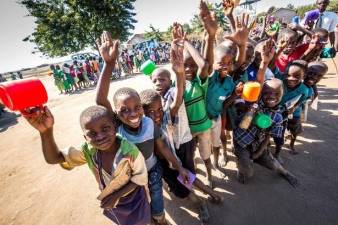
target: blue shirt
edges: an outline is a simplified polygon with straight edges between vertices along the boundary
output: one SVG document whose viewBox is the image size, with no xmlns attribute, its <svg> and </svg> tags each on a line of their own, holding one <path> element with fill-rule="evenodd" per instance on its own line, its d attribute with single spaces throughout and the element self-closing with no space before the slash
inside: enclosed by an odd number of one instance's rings
<svg viewBox="0 0 338 225">
<path fill-rule="evenodd" d="M 285 105 L 287 102 L 300 96 L 299 100 L 298 101 L 299 104 L 302 104 L 307 100 L 308 96 L 308 89 L 302 82 L 298 87 L 292 90 L 288 88 L 287 87 L 285 83 L 284 86 L 284 94 L 283 96 L 280 104 L 283 105 Z"/>
<path fill-rule="evenodd" d="M 206 97 L 206 106 L 208 115 L 210 119 L 214 119 L 216 118 L 222 113 L 223 109 L 223 102 L 231 95 L 235 88 L 235 85 L 231 76 L 226 76 L 222 82 L 218 71 L 214 71 L 212 75 L 209 78 L 209 84 Z"/>
</svg>

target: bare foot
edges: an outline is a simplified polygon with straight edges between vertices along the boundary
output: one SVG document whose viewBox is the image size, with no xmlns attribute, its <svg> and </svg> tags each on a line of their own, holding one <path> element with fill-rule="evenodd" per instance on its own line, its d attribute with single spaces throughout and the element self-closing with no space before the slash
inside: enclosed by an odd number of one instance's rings
<svg viewBox="0 0 338 225">
<path fill-rule="evenodd" d="M 212 190 L 214 187 L 213 180 L 210 176 L 209 178 L 208 176 L 206 185 L 210 187 Z"/>
<path fill-rule="evenodd" d="M 219 160 L 218 166 L 221 167 L 225 167 L 226 166 L 228 161 L 229 161 L 227 156 L 226 156 L 223 154 L 222 154 Z"/>
<path fill-rule="evenodd" d="M 224 198 L 218 194 L 218 193 L 214 191 L 209 198 L 208 198 L 211 203 L 217 204 L 221 204 L 224 200 Z"/>
<path fill-rule="evenodd" d="M 289 173 L 285 174 L 287 175 L 284 175 L 285 178 L 290 184 L 291 185 L 294 187 L 298 187 L 299 185 L 298 179 L 293 175 Z"/>
</svg>

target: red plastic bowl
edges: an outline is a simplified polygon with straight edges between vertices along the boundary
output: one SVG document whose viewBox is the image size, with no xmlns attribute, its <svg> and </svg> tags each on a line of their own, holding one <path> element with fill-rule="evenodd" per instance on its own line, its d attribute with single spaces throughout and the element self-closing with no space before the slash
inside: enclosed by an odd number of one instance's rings
<svg viewBox="0 0 338 225">
<path fill-rule="evenodd" d="M 6 107 L 13 111 L 21 111 L 25 109 L 38 106 L 42 106 L 44 104 L 48 101 L 48 96 L 46 90 L 44 86 L 40 80 L 36 78 L 29 78 L 31 79 L 26 79 L 1 83 L 0 84 L 0 96 L 1 100 Z"/>
</svg>

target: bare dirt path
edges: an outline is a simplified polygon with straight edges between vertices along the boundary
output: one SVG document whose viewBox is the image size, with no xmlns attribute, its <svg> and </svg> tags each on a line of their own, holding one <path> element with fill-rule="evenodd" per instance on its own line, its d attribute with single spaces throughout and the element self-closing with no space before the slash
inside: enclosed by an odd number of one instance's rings
<svg viewBox="0 0 338 225">
<path fill-rule="evenodd" d="M 288 149 L 282 153 L 286 167 L 297 175 L 301 183 L 300 187 L 295 189 L 277 175 L 259 166 L 255 166 L 255 177 L 245 185 L 239 184 L 236 180 L 236 168 L 233 154 L 226 168 L 226 178 L 222 179 L 218 177 L 216 182 L 217 190 L 221 192 L 225 199 L 224 205 L 216 206 L 208 203 L 212 218 L 210 224 L 218 225 L 222 224 L 233 225 L 243 224 L 248 225 L 293 225 L 315 225 L 338 224 L 338 147 L 338 77 L 331 61 L 327 61 L 330 69 L 324 80 L 319 84 L 320 98 L 319 111 L 311 111 L 309 115 L 309 121 L 305 126 L 304 134 L 297 143 L 297 147 L 301 154 L 293 156 L 287 153 Z M 64 170 L 59 167 L 46 164 L 41 151 L 39 136 L 22 118 L 13 114 L 9 114 L 0 120 L 0 224 L 25 225 L 58 225 L 63 224 L 76 225 L 111 224 L 102 214 L 96 197 L 98 193 L 98 185 L 87 167 L 77 168 L 70 172 Z M 80 112 L 86 107 L 94 104 L 95 90 L 87 90 L 80 94 L 75 94 L 70 96 L 58 95 L 53 86 L 53 82 L 48 78 L 43 78 L 49 92 L 50 100 L 48 104 L 55 116 L 55 136 L 60 149 L 70 145 L 79 146 L 83 141 L 78 120 Z M 186 201 L 179 200 L 165 192 L 166 199 L 165 203 L 169 219 L 180 225 L 192 225 L 199 224 L 196 212 Z M 139 91 L 151 87 L 150 81 L 142 75 L 111 83 L 111 89 L 126 86 L 133 87 Z M 197 160 L 201 169 L 200 160 Z M 203 178 L 204 172 L 200 170 Z"/>
</svg>

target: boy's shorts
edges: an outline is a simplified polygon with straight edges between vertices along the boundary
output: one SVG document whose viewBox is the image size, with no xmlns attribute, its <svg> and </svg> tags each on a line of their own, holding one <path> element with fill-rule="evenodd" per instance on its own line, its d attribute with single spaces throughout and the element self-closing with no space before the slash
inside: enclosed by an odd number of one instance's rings
<svg viewBox="0 0 338 225">
<path fill-rule="evenodd" d="M 201 158 L 205 161 L 206 160 L 210 158 L 211 154 L 211 141 L 210 143 L 211 137 L 211 129 L 208 129 L 207 131 L 194 133 L 192 135 L 194 139 L 195 137 L 198 143 L 198 146 Z"/>
<path fill-rule="evenodd" d="M 182 198 L 186 198 L 190 194 L 190 190 L 188 189 L 177 180 L 178 175 L 179 175 L 178 171 L 173 169 L 169 167 L 169 163 L 165 159 L 161 159 L 160 161 L 162 166 L 163 172 L 163 178 L 169 186 L 169 190 L 173 193 L 174 193 L 176 197 Z M 181 144 L 179 149 L 175 149 L 177 157 L 179 158 L 184 168 L 195 174 L 194 157 L 194 148 L 195 150 L 194 141 L 192 140 L 186 143 L 182 144 Z"/>
<path fill-rule="evenodd" d="M 221 143 L 220 138 L 222 127 L 222 125 L 221 116 L 218 116 L 218 118 L 212 120 L 211 135 L 211 143 L 214 148 L 220 147 Z"/>
<path fill-rule="evenodd" d="M 256 163 L 260 164 L 262 166 L 267 168 L 271 170 L 274 170 L 276 166 L 276 160 L 268 150 L 264 151 L 260 157 L 256 159 L 255 160 L 251 159 L 250 147 L 246 148 L 243 148 L 239 146 L 239 145 L 235 143 L 234 148 L 235 146 L 235 152 L 234 152 L 237 158 L 237 163 L 238 171 L 247 178 L 252 177 L 254 173 L 254 168 L 253 164 Z"/>
<path fill-rule="evenodd" d="M 293 135 L 291 136 L 296 136 L 302 133 L 303 129 L 301 119 L 300 117 L 296 117 L 296 118 L 289 119 L 287 123 L 287 128 L 290 132 Z"/>
</svg>

